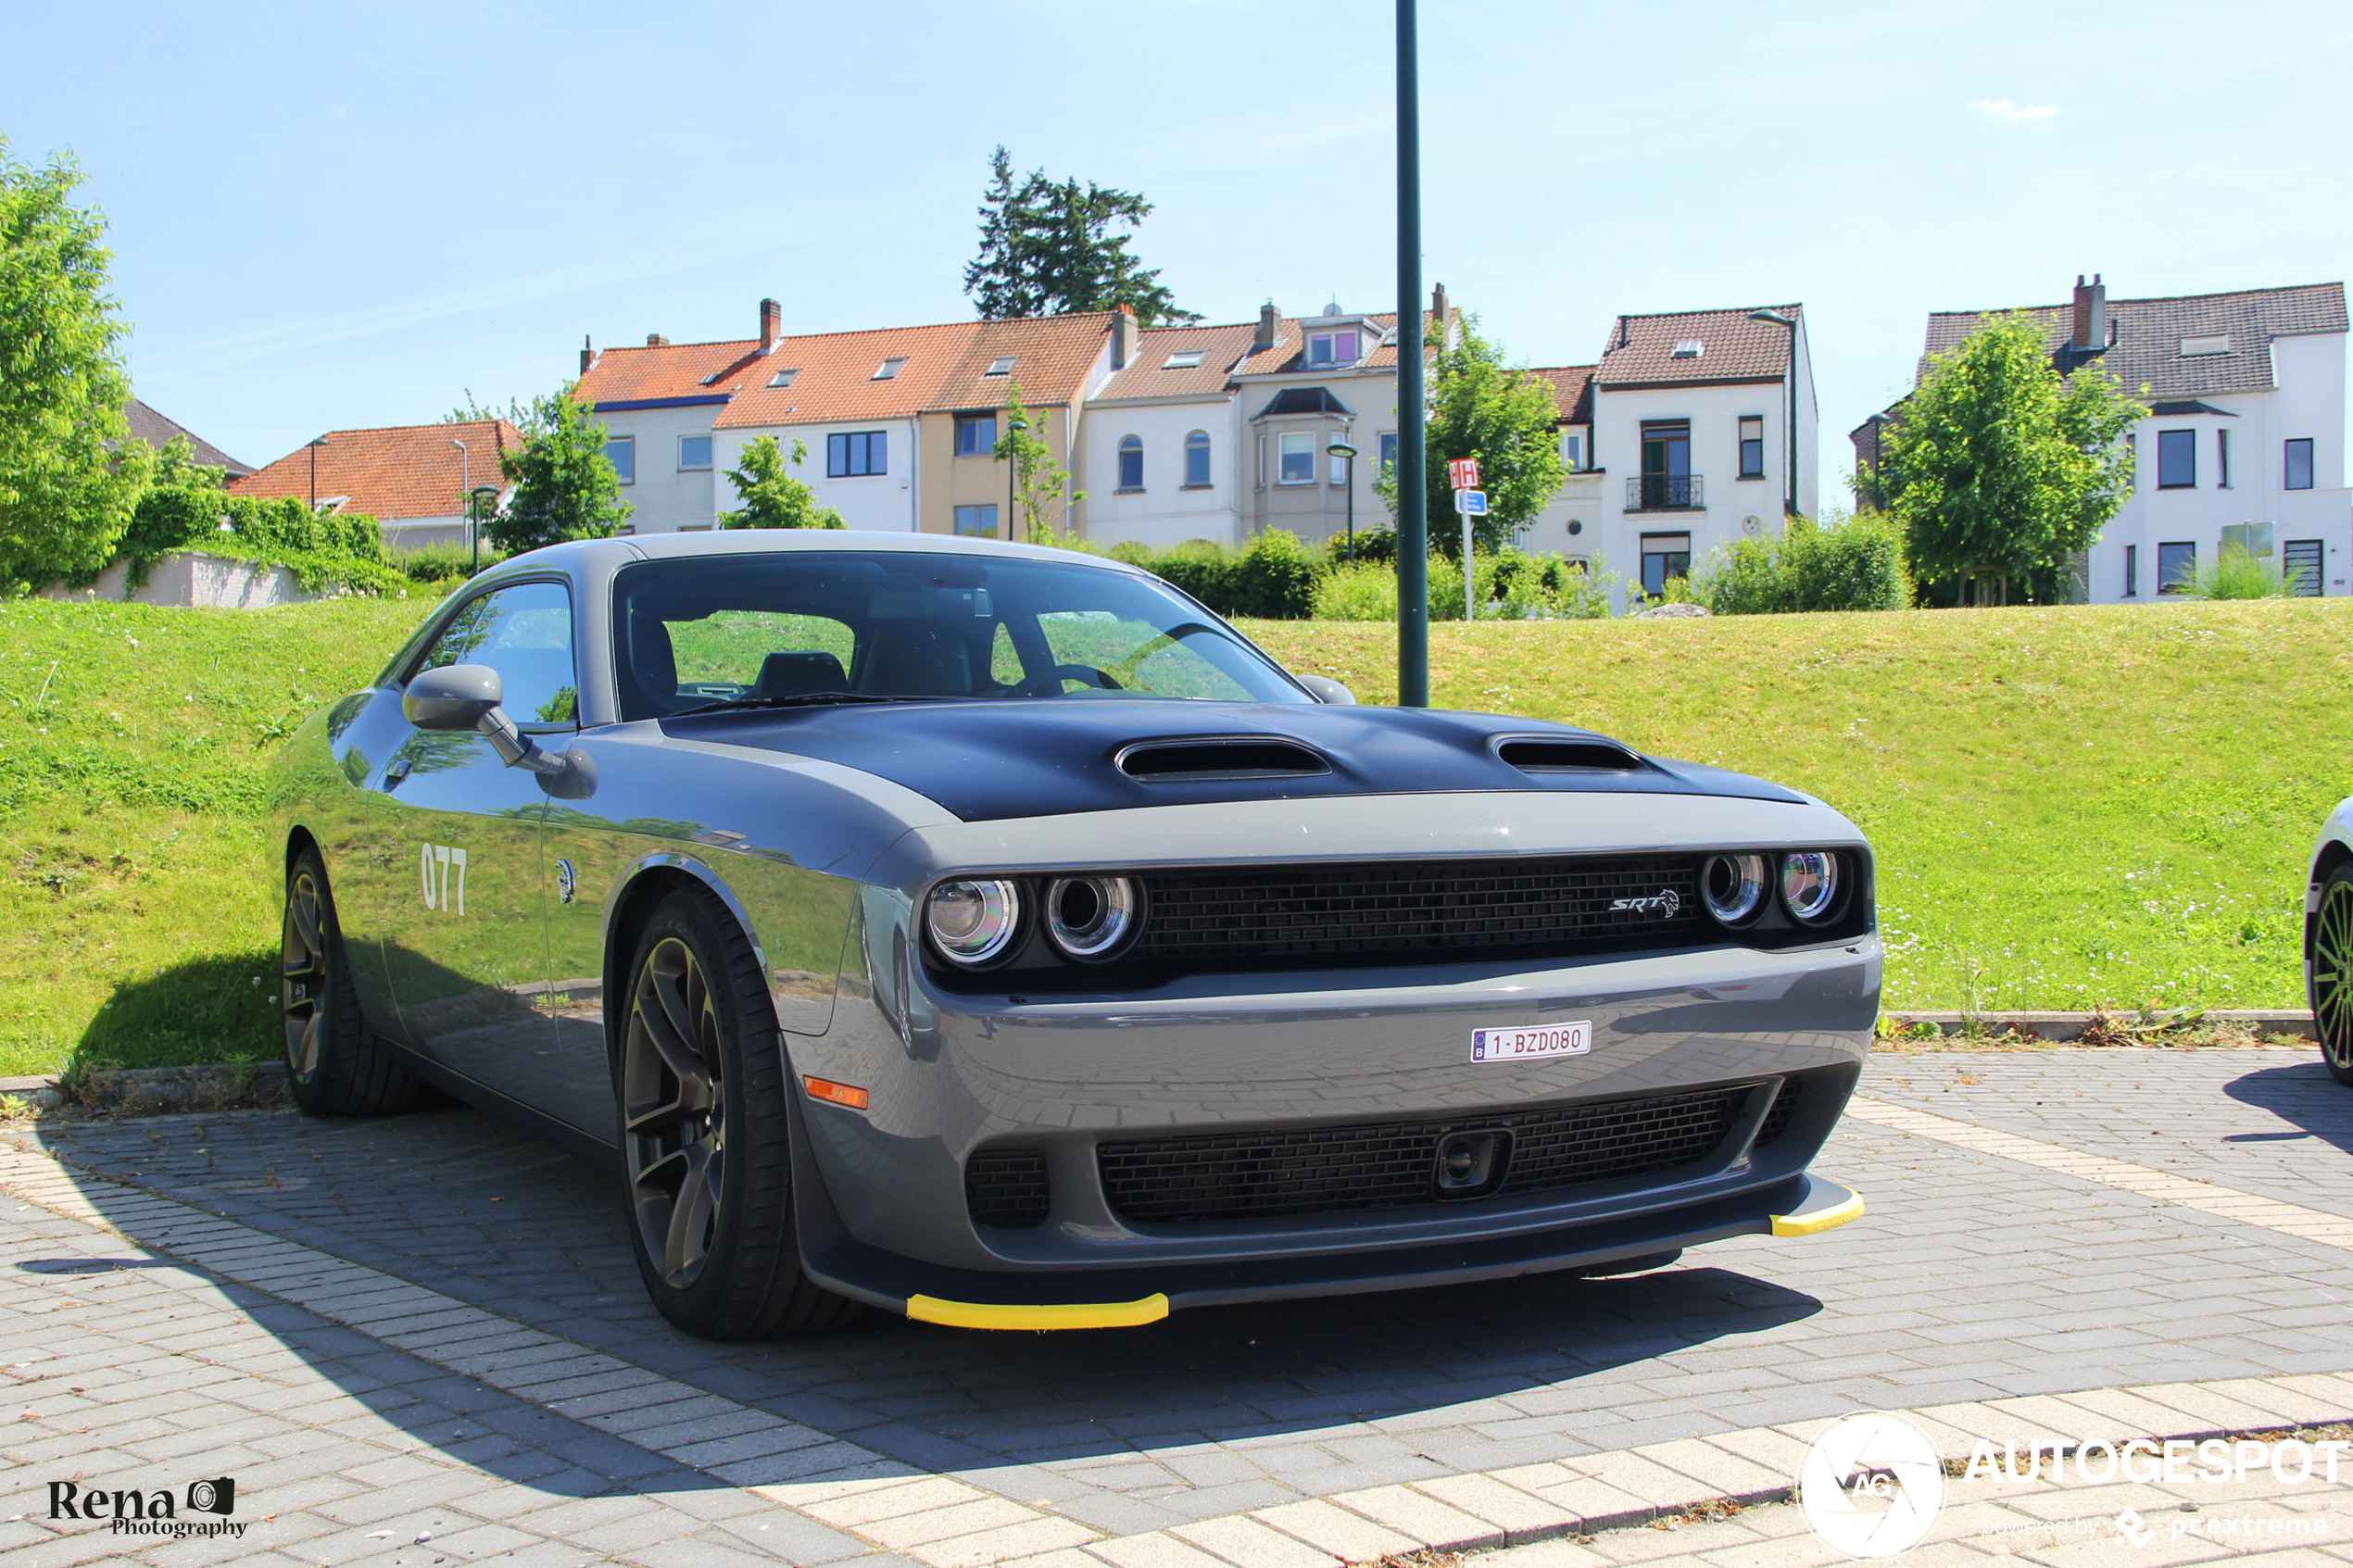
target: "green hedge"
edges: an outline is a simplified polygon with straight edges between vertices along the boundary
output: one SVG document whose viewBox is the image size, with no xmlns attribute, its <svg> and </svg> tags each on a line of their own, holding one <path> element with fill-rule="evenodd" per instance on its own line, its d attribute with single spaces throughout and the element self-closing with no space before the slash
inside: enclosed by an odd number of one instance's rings
<svg viewBox="0 0 2353 1568">
<path fill-rule="evenodd" d="M 131 586 L 142 585 L 156 561 L 171 550 L 187 549 L 285 567 L 311 592 L 337 583 L 364 592 L 389 593 L 404 589 L 409 579 L 387 565 L 380 524 L 368 514 L 313 514 L 302 499 L 233 496 L 202 486 L 158 485 L 145 491 L 136 505 L 119 556 L 129 562 Z"/>
<path fill-rule="evenodd" d="M 1259 534 L 1243 549 L 1233 551 L 1206 541 L 1190 541 L 1157 552 L 1140 545 L 1124 544 L 1106 551 L 1110 556 L 1152 571 L 1222 616 L 1270 619 L 1305 619 L 1313 614 L 1315 586 L 1324 564 L 1291 532 L 1272 528 Z"/>
<path fill-rule="evenodd" d="M 1743 614 L 1900 609 L 1912 604 L 1912 590 L 1898 527 L 1881 515 L 1866 513 L 1825 525 L 1795 518 L 1780 539 L 1745 538 L 1716 552 L 1693 586 L 1693 597 L 1718 614 Z"/>
</svg>

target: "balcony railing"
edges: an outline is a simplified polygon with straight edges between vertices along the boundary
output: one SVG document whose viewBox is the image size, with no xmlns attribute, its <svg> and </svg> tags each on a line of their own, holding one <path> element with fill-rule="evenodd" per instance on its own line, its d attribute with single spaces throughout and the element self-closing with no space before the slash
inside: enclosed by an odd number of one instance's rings
<svg viewBox="0 0 2353 1568">
<path fill-rule="evenodd" d="M 1705 508 L 1702 476 L 1644 474 L 1628 477 L 1626 508 L 1629 511 L 1669 511 Z"/>
</svg>

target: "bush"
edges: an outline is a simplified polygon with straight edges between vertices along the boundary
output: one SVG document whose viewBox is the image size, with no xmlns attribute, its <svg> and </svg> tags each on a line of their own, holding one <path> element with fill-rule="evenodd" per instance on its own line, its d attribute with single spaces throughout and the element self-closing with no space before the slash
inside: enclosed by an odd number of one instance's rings
<svg viewBox="0 0 2353 1568">
<path fill-rule="evenodd" d="M 136 562 L 150 563 L 168 551 L 195 546 L 217 534 L 226 497 L 216 489 L 173 485 L 148 488 L 134 505 L 131 523 L 120 546 L 120 554 Z"/>
<path fill-rule="evenodd" d="M 1214 606 L 1220 613 L 1270 619 L 1305 619 L 1313 613 L 1313 595 L 1319 564 L 1294 533 L 1280 529 L 1268 529 L 1257 534 L 1228 568 L 1228 592 L 1233 607 Z"/>
<path fill-rule="evenodd" d="M 2237 544 L 2224 545 L 2213 560 L 2196 569 L 2178 591 L 2185 596 L 2201 599 L 2255 599 L 2295 596 L 2303 572 L 2288 575 L 2266 556 L 2258 556 Z"/>
<path fill-rule="evenodd" d="M 1564 619 L 1606 619 L 1610 614 L 1609 578 L 1555 556 L 1532 557 L 1514 549 L 1496 555 L 1474 555 L 1473 580 L 1480 619 L 1541 620 Z M 1312 612 L 1317 620 L 1368 621 L 1394 621 L 1397 613 L 1397 581 L 1392 564 L 1363 563 L 1334 568 L 1318 580 L 1312 599 Z M 1432 621 L 1463 620 L 1464 590 L 1460 563 L 1434 556 L 1427 583 L 1428 613 Z"/>
<path fill-rule="evenodd" d="M 468 544 L 442 543 L 404 549 L 388 558 L 390 565 L 415 583 L 434 583 L 466 579 L 473 574 L 475 552 Z M 506 558 L 502 552 L 485 543 L 480 552 L 480 568 L 485 571 Z"/>
<path fill-rule="evenodd" d="M 1315 582 L 1310 604 L 1314 620 L 1349 621 L 1394 621 L 1397 612 L 1397 585 L 1393 566 L 1362 562 L 1332 568 Z"/>
<path fill-rule="evenodd" d="M 1792 520 L 1785 534 L 1777 539 L 1748 538 L 1718 549 L 1692 586 L 1692 597 L 1718 615 L 1895 609 L 1908 607 L 1913 595 L 1899 530 L 1889 518 L 1868 512 L 1822 525 L 1803 518 Z"/>
</svg>

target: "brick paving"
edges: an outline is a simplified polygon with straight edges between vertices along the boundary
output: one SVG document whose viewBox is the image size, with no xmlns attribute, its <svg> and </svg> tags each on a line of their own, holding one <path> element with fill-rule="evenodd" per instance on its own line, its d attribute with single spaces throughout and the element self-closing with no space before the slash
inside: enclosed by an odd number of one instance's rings
<svg viewBox="0 0 2353 1568">
<path fill-rule="evenodd" d="M 1815 1239 L 1725 1243 L 1634 1281 L 1546 1280 L 1185 1314 L 1148 1329 L 1096 1336 L 987 1336 L 877 1319 L 817 1340 L 719 1348 L 679 1338 L 645 1307 L 604 1178 L 465 1111 L 334 1125 L 273 1112 L 48 1125 L 23 1138 L 82 1173 L 80 1199 L 139 1247 L 19 1199 L 0 1203 L 0 1359 L 14 1385 L 0 1459 L 24 1477 L 8 1511 L 38 1512 L 38 1483 L 72 1474 L 238 1474 L 242 1498 L 293 1523 L 270 1539 L 149 1549 L 152 1561 L 249 1561 L 260 1549 L 333 1562 L 434 1548 L 458 1562 L 511 1549 L 553 1561 L 716 1562 L 722 1549 L 812 1562 L 902 1554 L 943 1568 L 1088 1546 L 1117 1568 L 1234 1557 L 1271 1563 L 1326 1533 L 1350 1555 L 1534 1505 L 1486 1488 L 1515 1469 L 1666 1445 L 1796 1424 L 1846 1412 L 2230 1377 L 2285 1377 L 2353 1370 L 2345 1322 L 2353 1251 L 1885 1125 L 1850 1121 L 1818 1164 L 1870 1198 L 1865 1221 Z M 2336 1214 L 2352 1212 L 2353 1093 L 2331 1085 L 2309 1051 L 1919 1054 L 1875 1060 L 1866 1090 L 1876 1098 Z M 0 1524 L 0 1552 L 75 1562 L 76 1542 L 24 1518 Z M 777 1468 L 792 1453 L 828 1455 L 818 1483 Z M 558 1376 L 508 1363 L 527 1348 L 560 1364 Z M 664 1402 L 693 1416 L 666 1429 L 643 1412 Z M 904 1486 L 946 1487 L 908 1512 Z"/>
</svg>

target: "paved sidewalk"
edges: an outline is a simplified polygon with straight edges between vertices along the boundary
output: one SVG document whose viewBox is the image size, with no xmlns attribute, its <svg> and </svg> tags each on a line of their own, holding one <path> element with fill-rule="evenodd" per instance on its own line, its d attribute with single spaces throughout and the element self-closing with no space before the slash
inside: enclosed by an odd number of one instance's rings
<svg viewBox="0 0 2353 1568">
<path fill-rule="evenodd" d="M 724 1549 L 812 1562 L 899 1556 L 949 1568 L 1084 1547 L 1092 1568 L 1206 1568 L 1220 1558 L 1286 1568 L 1463 1535 L 1410 1527 L 1429 1505 L 1480 1524 L 1461 1544 L 1497 1544 L 1533 1515 L 1508 1496 L 1514 1471 L 1774 1427 L 1793 1432 L 1856 1408 L 1905 1409 L 2225 1377 L 2291 1379 L 2353 1369 L 2346 1308 L 2353 1255 L 2322 1223 L 2346 1212 L 2353 1091 L 2333 1101 L 2312 1052 L 2092 1051 L 2037 1095 L 2016 1086 L 2053 1053 L 1880 1058 L 1866 1088 L 1897 1124 L 1851 1120 L 1819 1163 L 1869 1197 L 1867 1220 L 1819 1238 L 1729 1243 L 1634 1281 L 1542 1281 L 1181 1315 L 1151 1329 L 1095 1336 L 988 1336 L 879 1320 L 816 1340 L 725 1348 L 678 1339 L 645 1307 L 602 1180 L 464 1111 L 345 1125 L 265 1112 L 49 1127 L 0 1172 L 0 1189 L 44 1193 L 0 1204 L 0 1356 L 15 1386 L 0 1455 L 21 1478 L 6 1512 L 42 1512 L 45 1482 L 76 1474 L 147 1486 L 234 1474 L 246 1540 L 147 1547 L 153 1562 L 241 1562 L 264 1546 L 318 1562 L 430 1548 L 456 1562 L 512 1549 L 552 1561 L 711 1562 Z M 2243 1191 L 2311 1217 L 2305 1235 L 2183 1204 L 2036 1163 L 2032 1148 L 2098 1143 L 2099 1101 L 2179 1123 L 2153 1173 Z M 0 1524 L 0 1549 L 66 1562 L 92 1537 L 29 1518 Z M 2353 1414 L 2352 1386 L 2281 1384 L 2321 1404 L 2248 1412 L 2272 1423 Z M 1980 1121 L 2033 1142 L 2005 1155 L 1955 1142 Z M 2308 1147 L 2292 1162 L 2238 1135 L 2279 1134 Z M 1596 1528 L 1608 1515 L 1571 1511 L 1543 1529 Z M 259 1540 L 265 1511 L 300 1533 Z M 1697 1500 L 1633 1491 L 1642 1509 Z"/>
</svg>

